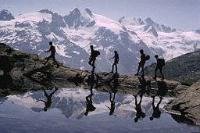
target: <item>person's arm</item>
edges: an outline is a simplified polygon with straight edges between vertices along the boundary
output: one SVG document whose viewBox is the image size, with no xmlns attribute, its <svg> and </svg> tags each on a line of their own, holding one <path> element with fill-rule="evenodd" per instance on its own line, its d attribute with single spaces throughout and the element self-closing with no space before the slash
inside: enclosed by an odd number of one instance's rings
<svg viewBox="0 0 200 133">
<path fill-rule="evenodd" d="M 51 51 L 51 47 L 50 46 L 49 50 L 45 51 L 46 52 L 50 52 Z"/>
<path fill-rule="evenodd" d="M 110 60 L 115 58 L 116 57 L 114 56 L 109 59 Z"/>
</svg>

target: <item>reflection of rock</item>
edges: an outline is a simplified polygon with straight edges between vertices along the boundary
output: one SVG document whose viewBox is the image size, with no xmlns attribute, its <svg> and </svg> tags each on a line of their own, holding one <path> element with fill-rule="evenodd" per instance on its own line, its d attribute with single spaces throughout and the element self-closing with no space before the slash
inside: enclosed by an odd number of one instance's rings
<svg viewBox="0 0 200 133">
<path fill-rule="evenodd" d="M 181 91 L 180 94 L 178 94 L 177 98 L 170 102 L 166 108 L 168 110 L 173 112 L 177 112 L 181 114 L 184 117 L 188 119 L 187 123 L 189 120 L 191 124 L 192 121 L 192 123 L 200 125 L 200 81 L 198 81 L 198 82 L 194 84 L 190 87 L 184 91 Z M 181 116 L 180 119 L 178 120 L 181 120 Z"/>
</svg>

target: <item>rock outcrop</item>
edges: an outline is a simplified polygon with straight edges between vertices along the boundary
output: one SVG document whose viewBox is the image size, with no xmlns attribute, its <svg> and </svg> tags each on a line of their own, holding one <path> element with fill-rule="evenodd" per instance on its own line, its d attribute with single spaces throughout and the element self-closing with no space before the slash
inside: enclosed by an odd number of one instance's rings
<svg viewBox="0 0 200 133">
<path fill-rule="evenodd" d="M 167 110 L 173 114 L 179 114 L 180 117 L 175 117 L 180 120 L 178 121 L 186 122 L 192 124 L 200 125 L 200 80 L 194 84 L 190 87 L 184 90 L 180 89 L 178 89 L 182 91 L 178 91 L 179 93 L 177 97 L 173 100 L 166 106 L 166 110 Z"/>
</svg>

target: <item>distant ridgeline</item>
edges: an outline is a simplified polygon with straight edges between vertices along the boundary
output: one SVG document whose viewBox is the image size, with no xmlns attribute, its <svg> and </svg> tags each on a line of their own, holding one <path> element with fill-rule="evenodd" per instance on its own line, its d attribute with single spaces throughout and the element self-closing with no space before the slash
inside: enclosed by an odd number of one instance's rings
<svg viewBox="0 0 200 133">
<path fill-rule="evenodd" d="M 200 50 L 180 56 L 171 60 L 167 62 L 164 68 L 164 72 L 166 79 L 176 80 L 181 82 L 183 84 L 190 85 L 196 82 L 200 79 Z M 153 64 L 145 68 L 146 70 L 146 74 L 148 75 L 152 75 L 152 77 L 154 72 L 155 66 L 155 64 Z"/>
</svg>

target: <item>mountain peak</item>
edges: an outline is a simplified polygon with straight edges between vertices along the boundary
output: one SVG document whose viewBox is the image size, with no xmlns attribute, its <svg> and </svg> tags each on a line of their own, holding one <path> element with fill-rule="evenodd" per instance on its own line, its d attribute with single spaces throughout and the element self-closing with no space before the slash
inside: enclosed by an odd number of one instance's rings
<svg viewBox="0 0 200 133">
<path fill-rule="evenodd" d="M 92 11 L 88 8 L 85 9 L 86 13 L 87 13 L 91 16 L 93 16 L 93 15 Z"/>
<path fill-rule="evenodd" d="M 144 21 L 148 24 L 150 25 L 155 24 L 157 24 L 149 17 L 147 17 Z"/>
<path fill-rule="evenodd" d="M 122 16 L 119 20 L 120 23 L 134 25 L 143 25 L 144 23 L 142 19 L 140 18 L 127 18 L 123 16 L 123 18 Z"/>
<path fill-rule="evenodd" d="M 53 14 L 53 12 L 47 9 L 43 9 L 38 12 L 42 13 Z"/>
<path fill-rule="evenodd" d="M 14 17 L 11 13 L 10 11 L 3 9 L 4 10 L 0 10 L 0 21 L 10 21 L 8 20 L 14 19 Z"/>
<path fill-rule="evenodd" d="M 71 15 L 80 16 L 81 14 L 80 10 L 77 8 L 76 8 L 72 10 L 69 15 Z"/>
</svg>

